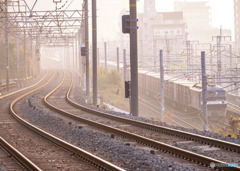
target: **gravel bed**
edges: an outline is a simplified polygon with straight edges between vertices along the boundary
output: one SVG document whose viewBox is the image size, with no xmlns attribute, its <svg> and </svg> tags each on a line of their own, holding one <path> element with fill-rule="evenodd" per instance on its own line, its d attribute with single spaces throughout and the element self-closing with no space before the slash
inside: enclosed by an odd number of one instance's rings
<svg viewBox="0 0 240 171">
<path fill-rule="evenodd" d="M 0 160 L 0 170 L 3 171 L 8 171 L 8 169 L 4 166 L 2 162 Z"/>
<path fill-rule="evenodd" d="M 123 113 L 113 111 L 109 111 L 99 108 L 95 107 L 94 105 L 86 104 L 85 102 L 86 96 L 82 94 L 85 94 L 81 89 L 79 86 L 78 88 L 76 83 L 75 85 L 76 89 L 75 87 L 74 94 L 75 94 L 74 99 L 80 104 L 99 111 L 104 112 L 118 116 L 119 116 L 131 119 L 144 122 L 149 123 L 156 125 L 162 126 L 175 129 L 197 134 L 210 137 L 213 138 L 222 140 L 235 143 L 238 144 L 240 144 L 240 139 L 235 139 L 218 134 L 207 131 L 201 131 L 193 129 L 176 126 L 168 125 L 164 123 L 156 121 L 152 121 L 146 118 L 142 117 L 138 117 L 130 115 Z"/>
<path fill-rule="evenodd" d="M 121 139 L 114 139 L 109 136 L 104 134 L 79 125 L 61 118 L 53 112 L 48 111 L 37 107 L 39 103 L 39 95 L 34 95 L 30 100 L 26 99 L 20 103 L 22 109 L 27 109 L 28 112 L 24 113 L 24 118 L 30 122 L 41 127 L 48 130 L 63 139 L 75 145 L 99 156 L 103 156 L 107 158 L 109 162 L 113 161 L 117 163 L 120 163 L 120 167 L 129 170 L 190 170 L 197 169 L 186 166 L 176 163 L 173 159 L 169 159 L 156 154 L 152 154 L 147 150 L 137 148 L 133 146 L 126 146 L 126 142 Z M 32 107 L 29 109 L 29 101 Z"/>
</svg>

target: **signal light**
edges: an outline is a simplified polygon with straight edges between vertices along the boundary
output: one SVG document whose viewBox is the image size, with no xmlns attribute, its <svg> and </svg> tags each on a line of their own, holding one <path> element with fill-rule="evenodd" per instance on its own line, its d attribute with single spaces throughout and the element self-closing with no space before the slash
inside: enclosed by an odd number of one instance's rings
<svg viewBox="0 0 240 171">
<path fill-rule="evenodd" d="M 126 33 L 124 34 L 129 33 L 130 33 L 130 28 L 129 30 L 130 26 L 130 15 L 123 15 L 122 18 L 122 33 Z"/>
</svg>

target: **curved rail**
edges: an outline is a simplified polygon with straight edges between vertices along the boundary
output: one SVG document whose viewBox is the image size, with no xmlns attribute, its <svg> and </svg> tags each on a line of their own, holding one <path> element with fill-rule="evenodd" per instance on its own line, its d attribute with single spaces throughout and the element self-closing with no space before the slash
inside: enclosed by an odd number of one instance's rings
<svg viewBox="0 0 240 171">
<path fill-rule="evenodd" d="M 47 100 L 48 97 L 58 89 L 56 87 L 56 89 L 49 93 L 44 99 L 45 104 L 50 108 L 55 111 L 63 115 L 73 119 L 101 129 L 116 134 L 125 138 L 133 140 L 146 146 L 160 150 L 164 152 L 169 153 L 177 157 L 181 158 L 200 164 L 204 166 L 209 167 L 211 162 L 225 164 L 227 163 L 208 157 L 198 154 L 185 150 L 176 147 L 160 142 L 141 136 L 131 133 L 115 128 L 106 125 L 77 116 L 65 111 L 58 108 L 50 104 Z M 66 97 L 69 103 L 79 108 L 79 105 L 69 99 L 70 92 L 73 85 L 73 76 L 72 78 L 71 85 L 69 89 Z M 81 109 L 82 109 L 87 112 L 94 112 L 98 114 L 104 115 L 105 113 L 102 113 L 98 111 L 87 108 L 82 106 Z M 240 168 L 235 168 L 231 169 L 227 168 L 224 168 L 224 170 L 239 170 Z"/>
<path fill-rule="evenodd" d="M 12 146 L 6 141 L 1 137 L 0 138 L 0 143 L 1 147 L 5 150 L 10 154 L 12 155 L 14 159 L 15 159 L 27 170 L 42 171 L 42 170 L 26 157 L 16 149 Z"/>
<path fill-rule="evenodd" d="M 239 115 L 240 115 L 240 107 L 232 103 L 228 102 L 228 104 L 227 109 L 234 112 Z"/>
<path fill-rule="evenodd" d="M 160 113 L 150 107 L 146 106 L 148 105 L 153 107 L 157 109 L 157 110 L 161 110 L 160 109 L 146 101 L 140 98 L 141 101 L 145 103 L 141 103 L 150 110 L 156 113 Z M 174 115 L 170 115 L 172 116 L 180 121 L 194 129 L 201 131 L 203 130 L 189 123 L 178 117 Z M 182 126 L 182 125 L 173 120 L 169 118 L 166 119 L 171 120 L 169 121 L 173 122 L 178 125 L 181 126 Z"/>
<path fill-rule="evenodd" d="M 204 136 L 175 129 L 166 127 L 143 122 L 130 119 L 118 116 L 113 115 L 88 108 L 77 103 L 72 101 L 70 98 L 70 93 L 72 89 L 73 83 L 73 79 L 72 82 L 67 94 L 66 99 L 68 102 L 77 108 L 87 112 L 108 118 L 121 121 L 122 122 L 140 127 L 142 127 L 151 130 L 164 133 L 170 135 L 171 135 L 193 141 L 214 146 L 219 148 L 226 149 L 240 153 L 240 145 L 234 143 L 228 142 L 221 140 Z"/>
<path fill-rule="evenodd" d="M 83 158 L 89 162 L 94 164 L 95 165 L 99 168 L 103 170 L 119 171 L 123 171 L 124 170 L 120 168 L 88 152 L 77 147 L 50 134 L 45 131 L 42 130 L 28 122 L 23 119 L 17 115 L 17 114 L 14 110 L 14 105 L 20 100 L 30 94 L 47 86 L 52 80 L 54 76 L 54 74 L 51 79 L 45 84 L 44 85 L 33 90 L 21 96 L 16 99 L 11 103 L 10 108 L 11 113 L 18 121 L 32 130 L 37 133 L 51 141 L 56 144 L 62 147 L 67 150 L 72 152 L 78 156 L 82 157 Z M 59 86 L 56 88 L 60 87 L 64 79 L 63 79 Z"/>
<path fill-rule="evenodd" d="M 23 91 L 31 88 L 35 86 L 40 83 L 43 79 L 45 79 L 48 74 L 48 71 L 38 82 L 30 86 L 20 89 L 10 93 L 0 96 L 0 100 L 15 94 Z"/>
</svg>

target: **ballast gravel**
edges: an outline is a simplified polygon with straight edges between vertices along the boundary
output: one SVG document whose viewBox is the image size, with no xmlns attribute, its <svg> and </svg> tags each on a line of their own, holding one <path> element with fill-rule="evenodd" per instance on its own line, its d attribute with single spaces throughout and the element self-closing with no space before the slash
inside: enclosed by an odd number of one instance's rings
<svg viewBox="0 0 240 171">
<path fill-rule="evenodd" d="M 190 170 L 197 169 L 181 164 L 176 163 L 173 159 L 169 159 L 160 155 L 152 154 L 147 150 L 142 149 L 132 146 L 127 146 L 123 140 L 111 138 L 110 136 L 90 129 L 79 125 L 61 118 L 53 112 L 50 112 L 43 109 L 36 107 L 41 100 L 38 99 L 39 95 L 35 95 L 30 99 L 26 99 L 20 104 L 22 109 L 27 109 L 27 113 L 24 113 L 23 117 L 30 122 L 43 128 L 53 133 L 59 137 L 85 150 L 95 154 L 100 157 L 104 156 L 109 162 L 113 161 L 123 168 L 127 170 Z M 29 109 L 29 103 L 33 106 Z"/>
<path fill-rule="evenodd" d="M 76 102 L 82 105 L 89 107 L 89 108 L 103 112 L 114 115 L 127 118 L 130 119 L 139 121 L 149 123 L 156 125 L 162 126 L 175 129 L 192 133 L 209 137 L 226 141 L 238 144 L 240 144 L 240 139 L 236 139 L 228 137 L 224 137 L 223 135 L 218 134 L 207 131 L 201 131 L 193 129 L 176 126 L 168 125 L 164 123 L 156 121 L 152 121 L 146 118 L 142 117 L 138 117 L 130 115 L 123 113 L 113 111 L 109 111 L 102 109 L 90 104 L 86 104 L 85 101 L 86 97 L 82 94 L 86 94 L 79 88 L 77 88 L 73 91 L 75 91 L 75 95 L 74 98 Z"/>
<path fill-rule="evenodd" d="M 9 171 L 3 164 L 0 160 L 0 170 L 3 171 Z"/>
</svg>

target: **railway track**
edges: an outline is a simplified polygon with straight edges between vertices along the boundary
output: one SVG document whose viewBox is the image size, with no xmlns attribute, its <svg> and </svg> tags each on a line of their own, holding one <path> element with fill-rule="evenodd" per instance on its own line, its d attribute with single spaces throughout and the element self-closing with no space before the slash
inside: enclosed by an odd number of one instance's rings
<svg viewBox="0 0 240 171">
<path fill-rule="evenodd" d="M 6 91 L 7 87 L 6 84 L 2 84 L 4 85 L 0 85 L 0 93 L 1 93 L 5 91 Z M 9 87 L 10 89 L 15 88 L 17 87 L 17 83 L 15 82 L 13 82 L 9 84 Z"/>
<path fill-rule="evenodd" d="M 238 153 L 232 153 L 235 155 L 235 159 L 239 157 L 240 145 L 234 144 L 219 140 L 198 135 L 186 132 L 164 127 L 142 122 L 137 121 L 109 114 L 85 107 L 82 105 L 77 104 L 77 103 L 70 99 L 70 94 L 72 89 L 73 83 L 73 77 L 71 83 L 71 84 L 66 96 L 67 102 L 76 107 L 82 110 L 81 115 L 77 115 L 79 112 L 73 112 L 73 109 L 67 105 L 59 101 L 60 99 L 53 101 L 54 98 L 50 98 L 59 88 L 60 93 L 62 93 L 65 88 L 60 89 L 64 81 L 55 89 L 47 95 L 44 99 L 45 104 L 53 110 L 76 121 L 95 127 L 102 129 L 115 135 L 118 135 L 144 145 L 164 152 L 169 153 L 180 158 L 191 161 L 195 163 L 198 163 L 206 167 L 209 167 L 211 162 L 218 163 L 225 163 L 228 161 L 222 161 L 208 157 L 173 146 L 154 139 L 148 138 L 146 134 L 158 134 L 157 136 L 165 134 L 166 136 L 171 136 L 176 138 L 175 141 L 179 141 L 180 138 L 182 142 L 186 140 L 199 144 L 208 144 L 219 148 L 226 149 L 237 152 Z M 90 117 L 93 119 L 87 119 L 80 116 L 93 115 Z M 230 170 L 234 169 L 238 170 L 240 168 L 225 168 L 223 169 Z M 134 131 L 130 132 L 130 127 L 135 127 Z M 143 137 L 142 133 L 142 129 L 146 131 Z M 229 152 L 225 150 L 226 154 Z M 140 127 L 141 131 L 138 131 Z M 127 128 L 127 131 L 123 130 Z"/>
<path fill-rule="evenodd" d="M 228 110 L 238 115 L 239 119 L 240 117 L 240 107 L 232 103 L 228 102 L 227 105 L 227 110 Z M 230 125 L 229 124 L 225 122 L 224 124 L 223 122 L 224 125 L 230 128 L 232 126 Z M 239 132 L 240 134 L 240 125 L 238 129 L 237 129 Z"/>
<path fill-rule="evenodd" d="M 10 144 L 5 140 L 1 137 L 0 138 L 0 147 L 12 157 L 21 167 L 19 167 L 13 166 L 17 164 L 15 162 L 14 164 L 10 161 L 3 162 L 7 164 L 7 166 L 5 167 L 10 167 L 11 169 L 16 170 L 22 169 L 29 170 L 41 171 L 41 169 L 32 162 L 26 157 Z M 1 159 L 8 160 L 9 156 L 5 157 L 1 157 Z"/>
<path fill-rule="evenodd" d="M 10 106 L 10 111 L 13 117 L 10 117 L 8 113 L 6 114 L 1 114 L 3 118 L 3 121 L 0 126 L 4 131 L 0 134 L 6 138 L 13 146 L 17 146 L 18 150 L 20 151 L 34 162 L 36 166 L 44 170 L 63 170 L 61 169 L 69 170 L 94 170 L 98 169 L 105 170 L 122 170 L 122 169 L 96 156 L 70 144 L 40 129 L 21 118 L 20 115 L 24 115 L 25 111 L 19 106 L 18 102 L 24 100 L 25 97 L 37 91 L 39 91 L 53 83 L 54 75 L 56 74 L 52 74 L 51 79 L 41 79 L 41 85 L 36 84 L 28 88 L 11 93 L 0 98 L 5 101 L 4 108 L 6 108 L 6 101 L 11 101 L 14 99 Z M 20 122 L 16 122 L 17 119 Z M 0 104 L 2 107 L 3 103 Z M 9 99 L 7 98 L 12 97 Z"/>
<path fill-rule="evenodd" d="M 200 124 L 198 127 L 194 125 L 189 123 L 183 119 L 177 116 L 175 116 L 177 115 L 172 113 L 174 112 L 169 112 L 166 114 L 170 116 L 165 118 L 177 126 L 180 126 L 188 128 L 195 129 L 201 131 L 204 129 L 200 128 Z M 141 98 L 138 100 L 140 100 L 140 104 L 141 104 L 153 112 L 157 114 L 160 114 L 161 113 L 161 109 Z"/>
<path fill-rule="evenodd" d="M 239 118 L 240 116 L 240 107 L 232 103 L 228 102 L 227 105 L 227 110 L 229 110 L 237 114 L 239 114 Z"/>
</svg>

